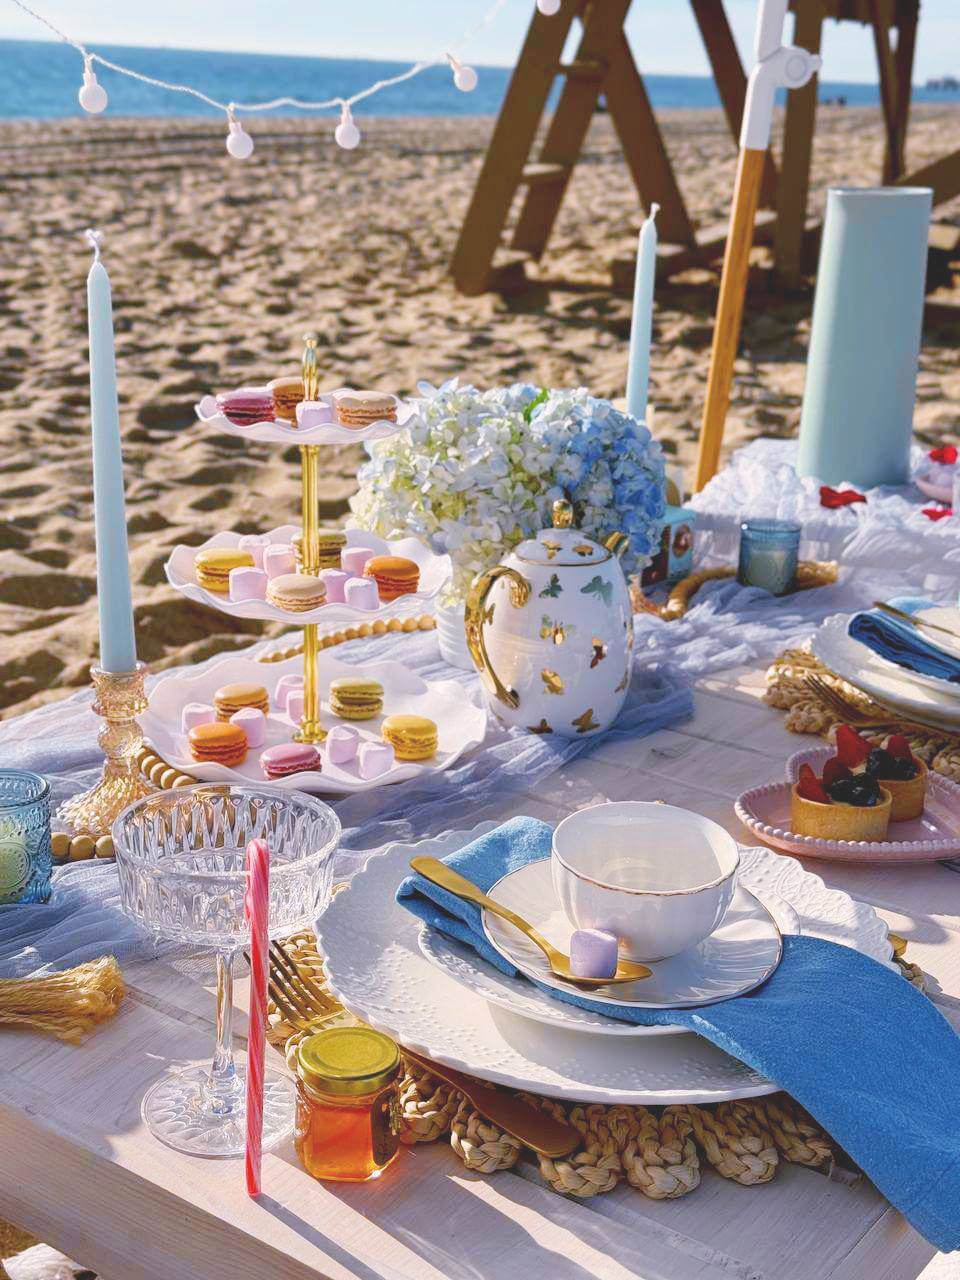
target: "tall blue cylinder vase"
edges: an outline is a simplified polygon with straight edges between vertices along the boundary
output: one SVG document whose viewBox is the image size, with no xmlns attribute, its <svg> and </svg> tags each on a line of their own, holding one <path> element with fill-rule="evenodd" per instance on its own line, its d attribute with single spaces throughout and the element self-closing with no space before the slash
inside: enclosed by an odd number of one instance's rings
<svg viewBox="0 0 960 1280">
<path fill-rule="evenodd" d="M 800 476 L 814 476 L 831 485 L 847 481 L 860 489 L 908 482 L 916 380 L 922 324 L 929 222 L 933 195 L 930 188 L 830 188 L 821 246 L 796 467 Z"/>
</svg>

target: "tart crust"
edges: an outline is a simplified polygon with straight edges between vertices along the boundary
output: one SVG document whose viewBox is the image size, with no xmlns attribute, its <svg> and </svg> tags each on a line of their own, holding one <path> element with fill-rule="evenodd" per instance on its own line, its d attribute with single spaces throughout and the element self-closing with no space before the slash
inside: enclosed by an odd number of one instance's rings
<svg viewBox="0 0 960 1280">
<path fill-rule="evenodd" d="M 929 771 L 924 762 L 915 756 L 914 758 L 919 770 L 914 778 L 906 780 L 884 779 L 880 781 L 881 787 L 889 791 L 892 797 L 891 822 L 897 822 L 919 818 L 923 812 L 928 782 Z"/>
<path fill-rule="evenodd" d="M 796 834 L 826 839 L 852 841 L 866 841 L 881 840 L 886 837 L 891 815 L 893 798 L 885 783 L 880 787 L 881 801 L 875 806 L 857 806 L 841 803 L 825 804 L 800 796 L 797 783 L 791 788 L 791 830 Z"/>
</svg>

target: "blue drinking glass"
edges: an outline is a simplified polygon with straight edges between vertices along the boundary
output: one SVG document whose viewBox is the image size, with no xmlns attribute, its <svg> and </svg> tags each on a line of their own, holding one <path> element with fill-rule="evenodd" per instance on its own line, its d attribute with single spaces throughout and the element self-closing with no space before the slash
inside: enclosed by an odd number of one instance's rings
<svg viewBox="0 0 960 1280">
<path fill-rule="evenodd" d="M 738 577 L 740 584 L 762 588 L 774 595 L 784 595 L 792 589 L 795 579 L 798 561 L 801 525 L 783 520 L 744 520 L 740 527 L 741 532 Z"/>
<path fill-rule="evenodd" d="M 50 828 L 49 784 L 37 773 L 12 769 L 0 769 L 0 904 L 27 902 L 45 902 L 50 898 L 52 863 Z"/>
</svg>

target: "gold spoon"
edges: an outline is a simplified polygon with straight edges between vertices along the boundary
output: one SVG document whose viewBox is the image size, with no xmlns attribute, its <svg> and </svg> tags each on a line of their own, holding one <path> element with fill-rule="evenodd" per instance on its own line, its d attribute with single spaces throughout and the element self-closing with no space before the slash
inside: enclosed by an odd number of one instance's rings
<svg viewBox="0 0 960 1280">
<path fill-rule="evenodd" d="M 564 981 L 588 988 L 637 981 L 651 976 L 652 970 L 644 964 L 619 959 L 615 975 L 608 978 L 591 978 L 573 974 L 570 969 L 570 958 L 555 948 L 523 918 L 489 897 L 470 881 L 434 857 L 419 856 L 411 859 L 410 866 L 425 878 L 461 898 L 489 911 L 510 923 L 533 942 L 546 955 L 552 974 Z"/>
<path fill-rule="evenodd" d="M 925 629 L 934 630 L 949 635 L 955 640 L 960 639 L 960 634 L 950 629 L 937 624 L 920 619 L 884 602 L 874 601 L 874 607 L 891 616 L 908 623 L 917 629 Z"/>
</svg>

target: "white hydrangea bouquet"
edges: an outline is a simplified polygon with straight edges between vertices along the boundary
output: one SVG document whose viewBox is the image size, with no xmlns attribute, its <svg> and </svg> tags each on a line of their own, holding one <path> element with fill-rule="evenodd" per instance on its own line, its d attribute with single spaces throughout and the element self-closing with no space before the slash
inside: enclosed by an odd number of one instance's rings
<svg viewBox="0 0 960 1280">
<path fill-rule="evenodd" d="M 451 555 L 455 571 L 446 606 L 462 605 L 474 576 L 500 561 L 517 543 L 550 524 L 553 501 L 564 496 L 574 503 L 579 528 L 598 540 L 618 528 L 630 536 L 630 545 L 622 560 L 625 574 L 640 573 L 659 543 L 664 513 L 664 463 L 661 450 L 644 425 L 583 389 L 546 391 L 524 384 L 481 391 L 452 379 L 438 388 L 420 382 L 420 413 L 407 431 L 368 445 L 369 458 L 358 471 L 359 490 L 350 503 L 359 525 L 386 537 L 400 533 L 419 536 L 436 552 Z"/>
</svg>

